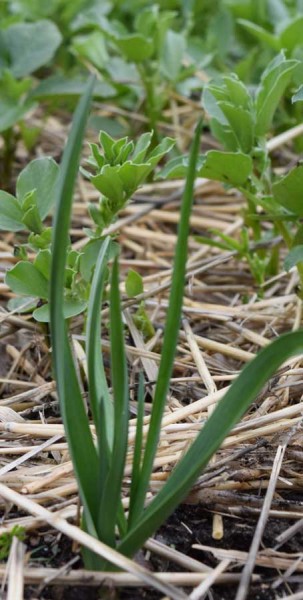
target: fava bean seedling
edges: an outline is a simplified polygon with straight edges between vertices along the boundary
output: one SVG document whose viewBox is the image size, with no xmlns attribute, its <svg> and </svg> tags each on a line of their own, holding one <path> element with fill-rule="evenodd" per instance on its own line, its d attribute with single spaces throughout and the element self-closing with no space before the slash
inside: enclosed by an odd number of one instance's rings
<svg viewBox="0 0 303 600">
<path fill-rule="evenodd" d="M 1 256 L 0 495 L 3 511 L 0 535 L 3 549 L 0 566 L 3 592 L 9 598 L 74 598 L 187 598 L 293 598 L 299 593 L 302 516 L 301 488 L 303 239 L 302 234 L 302 164 L 303 6 L 300 0 L 165 2 L 157 4 L 135 0 L 128 3 L 79 0 L 72 5 L 64 0 L 45 3 L 32 0 L 8 1 L 1 5 L 0 51 L 2 163 L 0 201 Z"/>
</svg>

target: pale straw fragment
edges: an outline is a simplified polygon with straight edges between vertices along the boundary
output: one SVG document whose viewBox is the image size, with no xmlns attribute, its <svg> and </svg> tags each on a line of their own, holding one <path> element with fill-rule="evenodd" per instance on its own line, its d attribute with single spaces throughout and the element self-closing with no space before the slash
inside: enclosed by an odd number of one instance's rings
<svg viewBox="0 0 303 600">
<path fill-rule="evenodd" d="M 129 572 L 137 577 L 146 584 L 148 584 L 166 594 L 174 600 L 186 600 L 186 595 L 169 584 L 162 583 L 157 576 L 152 574 L 118 552 L 88 534 L 77 527 L 69 523 L 63 518 L 58 515 L 54 515 L 48 510 L 34 502 L 27 497 L 21 495 L 0 483 L 0 496 L 5 499 L 17 505 L 24 510 L 37 517 L 41 517 L 47 523 L 73 540 L 89 549 L 118 567 Z"/>
<path fill-rule="evenodd" d="M 215 584 L 218 577 L 220 575 L 226 570 L 230 564 L 230 560 L 225 559 L 215 567 L 205 580 L 198 586 L 193 591 L 189 596 L 189 600 L 204 600 L 205 596 L 213 584 Z"/>
<path fill-rule="evenodd" d="M 23 543 L 14 535 L 12 542 L 9 556 L 8 561 L 8 588 L 6 600 L 23 600 L 24 596 L 24 563 L 25 547 Z"/>
</svg>

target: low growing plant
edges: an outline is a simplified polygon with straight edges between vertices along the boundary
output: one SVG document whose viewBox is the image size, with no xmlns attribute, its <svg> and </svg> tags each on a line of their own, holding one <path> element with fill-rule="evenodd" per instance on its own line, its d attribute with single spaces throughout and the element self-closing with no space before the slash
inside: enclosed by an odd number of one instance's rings
<svg viewBox="0 0 303 600">
<path fill-rule="evenodd" d="M 186 27 L 181 31 L 176 31 L 177 10 L 164 10 L 157 4 L 148 3 L 141 10 L 130 14 L 131 30 L 121 20 L 116 20 L 115 15 L 106 17 L 95 10 L 79 16 L 73 24 L 75 35 L 72 42 L 72 50 L 84 64 L 90 64 L 97 68 L 104 79 L 114 87 L 122 105 L 135 107 L 138 103 L 148 120 L 148 127 L 154 131 L 154 142 L 159 139 L 158 124 L 162 117 L 162 112 L 168 103 L 170 93 L 179 83 L 194 74 L 194 68 L 185 68 L 182 63 L 185 56 L 187 37 Z M 189 23 L 193 8 L 192 3 L 184 16 Z"/>
<path fill-rule="evenodd" d="M 303 255 L 294 249 L 302 243 L 302 228 L 299 220 L 302 216 L 301 191 L 303 171 L 302 165 L 298 165 L 284 177 L 275 176 L 266 141 L 266 137 L 271 128 L 274 115 L 284 93 L 300 63 L 294 59 L 287 59 L 282 51 L 267 67 L 263 74 L 255 95 L 251 94 L 247 87 L 234 75 L 226 75 L 206 85 L 204 89 L 202 103 L 210 118 L 210 127 L 213 134 L 223 145 L 224 150 L 211 150 L 199 157 L 197 175 L 221 182 L 227 186 L 237 188 L 247 200 L 247 208 L 245 212 L 246 231 L 242 231 L 241 239 L 235 240 L 214 229 L 210 232 L 221 238 L 219 242 L 201 236 L 199 241 L 239 252 L 240 256 L 247 259 L 252 273 L 257 283 L 262 285 L 266 276 L 277 262 L 272 253 L 267 254 L 262 250 L 251 251 L 250 246 L 251 232 L 254 243 L 268 242 L 272 238 L 281 235 L 286 247 L 291 253 L 292 260 L 288 258 L 287 265 L 296 263 L 300 279 L 300 286 L 303 291 Z M 160 175 L 165 178 L 184 176 L 187 170 L 188 157 L 177 157 L 167 164 Z M 264 237 L 261 226 L 262 219 L 272 222 L 272 230 Z M 300 90 L 293 100 L 298 102 L 302 96 Z"/>
<path fill-rule="evenodd" d="M 69 245 L 65 270 L 64 297 L 63 307 L 65 318 L 70 318 L 86 310 L 90 293 L 93 271 L 99 252 L 104 240 L 103 230 L 113 224 L 117 216 L 147 177 L 151 177 L 158 163 L 173 146 L 175 141 L 166 137 L 153 151 L 149 149 L 152 137 L 151 133 L 143 134 L 135 144 L 127 138 L 115 140 L 103 131 L 100 134 L 100 144 L 91 144 L 92 156 L 88 162 L 92 172 L 85 171 L 86 175 L 102 194 L 98 203 L 88 205 L 93 222 L 93 227 L 85 230 L 90 239 L 81 251 L 76 251 Z M 4 191 L 0 191 L 0 230 L 28 233 L 27 242 L 15 247 L 15 256 L 20 259 L 14 267 L 7 272 L 5 281 L 17 296 L 8 303 L 9 309 L 21 312 L 33 311 L 33 317 L 38 321 L 49 322 L 49 290 L 51 254 L 52 228 L 45 225 L 45 220 L 52 211 L 59 168 L 53 159 L 49 158 L 34 159 L 19 175 L 16 186 L 16 198 Z M 109 244 L 108 259 L 113 259 L 118 248 L 113 236 Z M 137 315 L 142 322 L 142 328 L 148 326 L 148 318 L 141 304 Z"/>
<path fill-rule="evenodd" d="M 7 183 L 16 142 L 16 132 L 14 128 L 16 124 L 21 124 L 19 132 L 26 145 L 31 146 L 39 130 L 29 130 L 23 123 L 24 116 L 37 105 L 31 95 L 34 85 L 34 79 L 30 76 L 41 67 L 49 63 L 53 57 L 62 40 L 61 34 L 55 24 L 46 19 L 31 23 L 14 23 L 0 30 L 0 133 L 3 137 L 4 143 L 2 178 Z"/>
<path fill-rule="evenodd" d="M 10 531 L 2 533 L 0 537 L 0 560 L 6 560 L 9 555 L 12 542 L 14 537 L 16 537 L 22 542 L 25 538 L 25 528 L 19 525 L 15 525 Z"/>
<path fill-rule="evenodd" d="M 69 230 L 74 185 L 77 173 L 93 82 L 91 81 L 76 111 L 71 132 L 64 153 L 58 182 L 52 251 L 50 298 L 53 363 L 63 422 L 83 506 L 83 526 L 90 534 L 127 555 L 133 555 L 185 497 L 198 476 L 233 426 L 242 416 L 263 386 L 278 367 L 290 357 L 303 352 L 303 331 L 286 334 L 265 348 L 243 371 L 230 388 L 158 494 L 146 507 L 146 495 L 159 440 L 162 416 L 165 406 L 177 343 L 181 316 L 190 215 L 200 142 L 201 124 L 197 127 L 190 155 L 183 198 L 170 295 L 158 378 L 156 384 L 149 427 L 143 426 L 144 396 L 142 377 L 138 390 L 138 413 L 136 435 L 134 446 L 129 512 L 125 515 L 122 505 L 122 488 L 128 441 L 129 389 L 120 297 L 118 258 L 114 260 L 110 278 L 110 332 L 112 393 L 110 393 L 104 370 L 100 336 L 101 322 L 101 309 L 110 241 L 107 236 L 103 241 L 95 268 L 89 301 L 86 329 L 86 349 L 88 368 L 89 401 L 97 439 L 93 439 L 89 420 L 84 405 L 63 310 L 66 259 L 69 243 Z M 110 568 L 108 564 L 90 552 L 84 551 L 86 566 L 93 569 Z"/>
</svg>

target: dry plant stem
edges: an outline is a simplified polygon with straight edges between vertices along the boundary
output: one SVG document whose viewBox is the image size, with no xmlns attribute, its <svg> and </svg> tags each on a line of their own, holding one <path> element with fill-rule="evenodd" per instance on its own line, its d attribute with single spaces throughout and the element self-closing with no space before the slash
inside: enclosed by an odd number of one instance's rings
<svg viewBox="0 0 303 600">
<path fill-rule="evenodd" d="M 186 595 L 172 586 L 161 582 L 158 577 L 153 575 L 132 561 L 86 533 L 77 527 L 69 523 L 63 518 L 58 515 L 54 515 L 48 510 L 29 499 L 8 488 L 8 487 L 0 483 L 0 496 L 5 499 L 12 502 L 21 508 L 37 517 L 41 518 L 56 529 L 87 548 L 104 558 L 118 567 L 140 578 L 140 580 L 168 595 L 174 600 L 185 600 Z"/>
<path fill-rule="evenodd" d="M 255 563 L 262 536 L 264 531 L 277 482 L 278 477 L 281 469 L 283 459 L 290 436 L 289 434 L 283 444 L 279 445 L 276 454 L 269 483 L 260 517 L 255 532 L 249 553 L 247 562 L 243 570 L 239 586 L 235 600 L 244 600 L 247 596 L 251 577 Z"/>
<path fill-rule="evenodd" d="M 80 560 L 80 556 L 75 556 L 66 564 L 61 568 L 58 569 L 58 576 L 63 575 L 71 570 L 71 567 Z M 56 578 L 56 577 L 55 573 L 48 575 L 48 577 L 44 578 L 43 582 L 40 584 L 36 592 L 38 597 L 40 596 L 44 588 L 52 583 L 52 580 Z"/>
<path fill-rule="evenodd" d="M 303 518 L 293 525 L 285 530 L 283 533 L 278 536 L 277 535 L 275 549 L 278 549 L 300 531 L 303 529 Z"/>
<path fill-rule="evenodd" d="M 55 444 L 58 440 L 62 438 L 62 435 L 56 435 L 51 438 L 42 444 L 33 448 L 33 449 L 26 453 L 21 457 L 9 463 L 5 466 L 0 469 L 0 477 L 16 468 L 31 458 L 35 456 L 39 453 L 48 448 L 53 444 Z"/>
<path fill-rule="evenodd" d="M 286 143 L 299 136 L 303 134 L 303 124 L 299 124 L 280 134 L 267 141 L 266 147 L 269 152 L 275 150 Z"/>
<path fill-rule="evenodd" d="M 284 600 L 303 600 L 303 591 L 302 591 L 286 596 L 284 596 Z"/>
<path fill-rule="evenodd" d="M 208 576 L 189 596 L 189 600 L 204 600 L 205 596 L 209 590 L 211 586 L 215 584 L 218 577 L 220 575 L 227 569 L 230 564 L 230 560 L 226 559 L 219 563 L 212 571 Z"/>
<path fill-rule="evenodd" d="M 301 554 L 293 563 L 283 574 L 283 576 L 277 578 L 273 584 L 271 585 L 272 589 L 276 589 L 282 584 L 287 581 L 290 576 L 297 571 L 298 567 L 302 564 L 302 556 Z"/>
<path fill-rule="evenodd" d="M 211 568 L 203 563 L 192 558 L 180 552 L 173 548 L 162 543 L 155 539 L 150 538 L 144 545 L 145 548 L 179 565 L 188 570 L 200 573 L 205 572 L 209 573 L 213 571 Z"/>
<path fill-rule="evenodd" d="M 152 587 L 147 583 L 143 582 L 140 578 L 135 575 L 127 573 L 105 572 L 101 572 L 82 570 L 73 570 L 65 574 L 61 574 L 60 570 L 51 568 L 38 568 L 24 567 L 24 577 L 25 583 L 29 584 L 36 585 L 48 579 L 51 585 L 81 586 L 92 587 L 108 586 L 109 588 L 134 587 Z M 156 577 L 164 584 L 171 584 L 175 586 L 187 587 L 196 586 L 209 575 L 206 573 L 191 573 L 186 572 L 182 573 L 176 572 L 160 572 Z M 216 580 L 216 584 L 223 585 L 229 585 L 239 582 L 239 574 L 227 574 L 219 575 Z M 0 578 L 3 578 L 6 568 L 0 565 Z M 260 582 L 261 579 L 259 575 L 254 575 L 253 578 L 254 583 Z"/>
<path fill-rule="evenodd" d="M 183 326 L 188 344 L 199 373 L 204 384 L 209 394 L 217 392 L 217 387 L 208 369 L 198 344 L 195 336 L 187 320 L 183 319 Z M 216 514 L 213 516 L 212 535 L 213 539 L 220 540 L 224 535 L 222 515 Z M 216 405 L 212 405 L 208 407 L 208 418 L 211 415 Z M 215 457 L 212 458 L 211 463 L 212 465 L 215 461 Z"/>
<path fill-rule="evenodd" d="M 24 564 L 25 546 L 14 536 L 12 543 L 9 556 L 8 563 L 8 583 L 7 600 L 23 600 L 24 596 L 24 576 L 23 574 Z"/>
<path fill-rule="evenodd" d="M 257 565 L 263 568 L 273 569 L 285 571 L 293 565 L 294 559 L 294 555 L 292 553 L 289 558 L 284 554 L 276 553 L 270 549 L 266 549 L 259 552 L 256 561 Z M 192 546 L 195 549 L 199 549 L 205 552 L 209 552 L 218 560 L 229 559 L 232 563 L 236 563 L 240 565 L 245 564 L 248 558 L 248 553 L 243 551 L 234 550 L 232 549 L 228 550 L 221 548 L 216 548 L 211 546 L 196 544 Z M 298 572 L 303 573 L 303 567 L 302 562 L 298 566 Z M 296 553 L 295 558 L 298 556 Z"/>
</svg>

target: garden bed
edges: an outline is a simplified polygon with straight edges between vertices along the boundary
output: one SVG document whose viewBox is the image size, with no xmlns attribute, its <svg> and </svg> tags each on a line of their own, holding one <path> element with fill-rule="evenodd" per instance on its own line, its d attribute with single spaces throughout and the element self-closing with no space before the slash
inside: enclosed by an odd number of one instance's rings
<svg viewBox="0 0 303 600">
<path fill-rule="evenodd" d="M 302 580 L 301 548 L 303 527 L 302 476 L 302 359 L 298 357 L 286 362 L 268 383 L 241 422 L 234 428 L 197 482 L 184 503 L 137 556 L 137 562 L 194 599 L 209 591 L 213 599 L 234 598 L 243 567 L 251 557 L 252 577 L 248 598 L 276 598 L 296 591 Z M 5 306 L 10 293 L 5 283 L 1 283 L 1 389 L 0 412 L 1 452 L 1 490 L 4 512 L 0 530 L 1 536 L 21 526 L 25 545 L 14 536 L 7 565 L 0 566 L 3 582 L 11 586 L 24 576 L 25 598 L 159 598 L 164 596 L 150 585 L 142 587 L 142 575 L 85 572 L 79 552 L 80 538 L 64 535 L 58 519 L 79 525 L 80 511 L 78 492 L 60 417 L 55 385 L 52 376 L 48 335 L 31 318 L 9 313 Z M 267 281 L 260 293 L 245 262 L 230 252 L 202 245 L 196 238 L 214 227 L 237 238 L 243 226 L 243 199 L 237 191 L 227 191 L 218 183 L 197 179 L 192 214 L 182 321 L 169 396 L 162 425 L 161 436 L 150 485 L 149 499 L 161 487 L 225 391 L 246 363 L 279 334 L 299 328 L 301 320 L 301 301 L 297 295 L 298 278 L 296 272 L 282 272 Z M 129 375 L 135 392 L 137 371 L 143 366 L 148 401 L 145 407 L 145 421 L 147 425 L 154 384 L 157 377 L 183 181 L 145 185 L 122 213 L 114 226 L 122 249 L 120 262 L 122 281 L 129 269 L 136 269 L 143 276 L 145 305 L 156 332 L 150 344 L 145 342 L 133 319 L 138 302 L 123 297 Z M 72 241 L 75 248 L 80 248 L 84 239 L 83 228 L 87 223 L 87 204 L 96 194 L 88 183 L 80 178 L 75 198 L 72 227 Z M 83 317 L 75 317 L 72 326 L 72 338 L 86 398 L 85 356 L 83 352 Z M 7 233 L 0 241 L 2 273 L 12 264 L 15 236 Z M 275 149 L 277 165 L 283 165 L 295 156 L 287 136 L 282 145 Z M 136 415 L 135 396 L 133 392 L 130 416 L 129 461 L 133 446 Z M 46 128 L 38 152 L 44 152 L 44 143 L 51 150 L 55 135 Z M 130 469 L 125 471 L 123 504 L 127 509 L 130 487 Z M 256 552 L 250 553 L 257 526 L 262 518 L 264 525 Z M 103 351 L 108 365 L 108 329 L 103 328 Z M 192 592 L 203 580 L 205 585 L 199 596 Z M 39 518 L 39 506 L 48 510 L 47 516 Z M 269 492 L 274 497 L 266 509 Z"/>
</svg>

